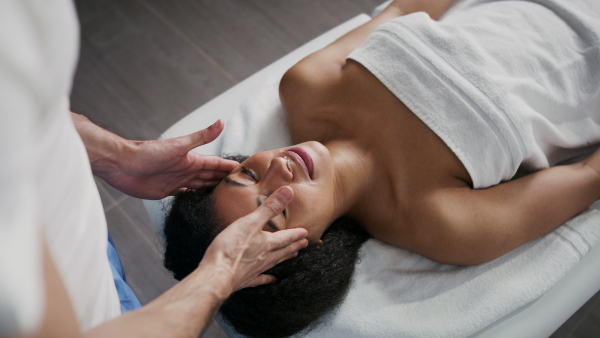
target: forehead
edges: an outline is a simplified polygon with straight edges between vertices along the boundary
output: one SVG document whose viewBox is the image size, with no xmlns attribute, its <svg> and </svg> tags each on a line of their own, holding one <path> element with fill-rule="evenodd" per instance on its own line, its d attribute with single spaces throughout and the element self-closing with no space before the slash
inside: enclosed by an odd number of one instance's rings
<svg viewBox="0 0 600 338">
<path fill-rule="evenodd" d="M 229 184 L 222 180 L 213 192 L 213 196 L 215 204 L 215 212 L 217 217 L 229 224 L 253 211 L 258 207 L 257 202 L 257 194 L 252 186 L 244 187 Z"/>
</svg>

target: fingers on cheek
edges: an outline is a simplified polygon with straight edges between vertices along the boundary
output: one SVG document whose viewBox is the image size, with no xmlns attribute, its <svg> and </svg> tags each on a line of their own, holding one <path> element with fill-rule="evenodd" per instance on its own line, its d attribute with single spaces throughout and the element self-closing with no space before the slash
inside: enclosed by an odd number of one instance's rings
<svg viewBox="0 0 600 338">
<path fill-rule="evenodd" d="M 262 284 L 269 284 L 275 282 L 276 278 L 274 276 L 270 275 L 262 275 L 258 277 L 262 278 L 261 279 Z"/>
<path fill-rule="evenodd" d="M 309 243 L 308 239 L 304 238 L 296 242 L 297 246 L 298 244 L 298 250 L 302 249 L 307 247 Z"/>
<path fill-rule="evenodd" d="M 293 251 L 282 257 L 276 262 L 275 263 L 274 265 L 277 265 L 287 260 L 292 259 L 298 256 L 298 251 Z"/>
<path fill-rule="evenodd" d="M 286 258 L 288 259 L 292 258 L 297 257 L 299 253 L 297 252 L 299 251 L 295 251 L 291 253 L 290 253 L 288 257 Z"/>
<path fill-rule="evenodd" d="M 276 278 L 274 276 L 268 275 L 260 275 L 257 277 L 251 282 L 247 285 L 249 287 L 253 287 L 261 285 L 270 284 L 274 282 L 275 282 Z"/>
<path fill-rule="evenodd" d="M 296 243 L 293 244 L 281 250 L 279 254 L 281 257 L 277 263 L 278 264 L 284 261 L 298 256 L 299 250 L 300 250 L 305 247 L 300 245 Z"/>
<path fill-rule="evenodd" d="M 308 240 L 304 238 L 303 239 L 297 240 L 292 243 L 288 246 L 288 249 L 291 251 L 296 251 L 300 250 L 304 248 L 308 245 Z"/>
</svg>

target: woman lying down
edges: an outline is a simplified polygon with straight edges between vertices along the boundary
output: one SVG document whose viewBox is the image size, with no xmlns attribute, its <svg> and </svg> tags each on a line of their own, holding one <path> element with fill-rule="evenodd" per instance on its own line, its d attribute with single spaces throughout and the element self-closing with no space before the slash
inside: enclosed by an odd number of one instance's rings
<svg viewBox="0 0 600 338">
<path fill-rule="evenodd" d="M 212 239 L 227 225 L 258 207 L 267 196 L 284 184 L 292 187 L 296 196 L 284 212 L 265 225 L 265 232 L 302 226 L 308 230 L 310 245 L 296 258 L 282 263 L 267 272 L 277 277 L 276 283 L 238 291 L 221 308 L 222 315 L 238 332 L 250 336 L 289 336 L 315 324 L 319 317 L 339 304 L 347 291 L 360 245 L 370 236 L 442 263 L 468 265 L 490 261 L 558 227 L 600 198 L 600 149 L 594 152 L 600 141 L 600 7 L 595 1 L 466 1 L 438 22 L 452 2 L 447 0 L 402 1 L 396 0 L 377 17 L 291 67 L 280 81 L 280 94 L 294 146 L 263 152 L 239 160 L 242 164 L 215 187 L 186 193 L 176 198 L 165 223 L 166 246 L 165 265 L 179 280 L 195 269 Z M 558 166 L 552 165 L 585 152 L 593 154 L 580 162 Z M 512 180 L 519 168 L 530 174 Z"/>
</svg>

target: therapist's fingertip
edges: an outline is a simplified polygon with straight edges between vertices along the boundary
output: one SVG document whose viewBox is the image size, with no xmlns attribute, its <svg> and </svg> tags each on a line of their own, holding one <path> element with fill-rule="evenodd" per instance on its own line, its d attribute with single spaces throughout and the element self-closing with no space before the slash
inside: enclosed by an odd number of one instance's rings
<svg viewBox="0 0 600 338">
<path fill-rule="evenodd" d="M 232 160 L 227 160 L 225 159 L 223 160 L 226 166 L 229 166 L 226 168 L 230 171 L 234 169 L 238 166 L 240 165 L 240 163 L 236 161 Z"/>
<path fill-rule="evenodd" d="M 288 231 L 293 231 L 294 233 L 294 240 L 298 240 L 306 238 L 308 234 L 308 232 L 305 228 L 299 227 L 297 228 L 295 228 L 287 230 Z"/>
<path fill-rule="evenodd" d="M 176 196 L 183 193 L 187 192 L 187 191 L 191 189 L 185 188 L 178 188 L 171 192 L 170 196 Z"/>
<path fill-rule="evenodd" d="M 254 285 L 252 285 L 253 287 L 261 285 L 271 284 L 276 282 L 276 277 L 272 275 L 263 274 L 256 278 Z"/>
<path fill-rule="evenodd" d="M 212 123 L 214 124 L 210 126 L 210 128 L 214 128 L 219 127 L 222 122 L 222 121 L 223 120 L 219 119 L 214 123 Z"/>
<path fill-rule="evenodd" d="M 290 202 L 293 197 L 293 191 L 291 187 L 287 186 L 283 186 L 277 190 L 277 193 L 284 198 L 286 202 Z"/>
</svg>

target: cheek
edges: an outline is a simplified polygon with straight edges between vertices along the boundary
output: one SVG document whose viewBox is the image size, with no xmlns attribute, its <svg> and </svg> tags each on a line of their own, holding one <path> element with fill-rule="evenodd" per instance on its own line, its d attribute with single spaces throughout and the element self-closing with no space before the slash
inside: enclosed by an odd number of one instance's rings
<svg viewBox="0 0 600 338">
<path fill-rule="evenodd" d="M 333 211 L 333 198 L 331 193 L 321 184 L 300 184 L 292 187 L 294 190 L 294 197 L 292 201 L 293 205 L 290 211 L 294 213 L 294 222 L 288 226 L 295 227 L 301 227 L 306 229 L 309 233 L 308 237 L 311 243 L 319 239 L 330 224 Z"/>
<path fill-rule="evenodd" d="M 330 224 L 331 212 L 329 207 L 323 201 L 313 200 L 309 205 L 297 210 L 299 216 L 296 220 L 294 227 L 300 227 L 305 228 L 308 232 L 309 241 L 312 243 L 317 240 L 319 240 Z"/>
</svg>

